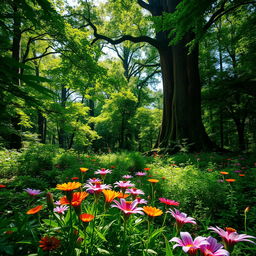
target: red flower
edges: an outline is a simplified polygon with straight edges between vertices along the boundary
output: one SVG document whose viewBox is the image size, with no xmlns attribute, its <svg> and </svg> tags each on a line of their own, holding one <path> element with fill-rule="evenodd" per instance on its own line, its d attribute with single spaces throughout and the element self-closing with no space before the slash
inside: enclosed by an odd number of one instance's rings
<svg viewBox="0 0 256 256">
<path fill-rule="evenodd" d="M 40 243 L 39 247 L 41 247 L 43 251 L 51 251 L 57 249 L 60 245 L 60 240 L 56 239 L 58 238 L 46 236 L 42 238 L 41 239 L 39 242 Z"/>
</svg>

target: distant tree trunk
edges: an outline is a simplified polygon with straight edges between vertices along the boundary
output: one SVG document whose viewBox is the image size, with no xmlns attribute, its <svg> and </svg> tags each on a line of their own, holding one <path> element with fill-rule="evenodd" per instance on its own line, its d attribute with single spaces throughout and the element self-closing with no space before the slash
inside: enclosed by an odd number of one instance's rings
<svg viewBox="0 0 256 256">
<path fill-rule="evenodd" d="M 13 1 L 12 5 L 13 13 L 13 32 L 12 53 L 12 57 L 15 61 L 16 63 L 20 63 L 20 57 L 21 53 L 20 49 L 21 45 L 21 22 L 20 11 L 18 7 L 19 1 Z M 20 122 L 20 118 L 16 113 L 16 115 L 12 117 L 11 121 L 12 125 L 13 128 L 16 132 L 9 135 L 9 140 L 8 138 L 10 148 L 19 149 L 22 147 L 22 139 L 20 134 L 20 130 L 21 128 L 19 124 Z M 20 67 L 16 66 L 15 66 L 13 72 L 14 70 L 14 74 L 13 81 L 16 85 L 16 86 L 20 86 L 20 81 L 19 77 L 20 73 Z"/>
<path fill-rule="evenodd" d="M 241 120 L 238 118 L 234 118 L 234 121 L 236 125 L 236 129 L 238 134 L 238 138 L 239 150 L 244 151 L 246 149 L 245 140 L 245 133 L 244 135 L 245 127 L 245 119 Z"/>
<path fill-rule="evenodd" d="M 61 148 L 65 148 L 65 119 L 63 118 L 59 119 L 61 120 L 59 126 L 58 139 L 59 137 L 59 145 Z M 66 105 L 67 95 L 67 90 L 65 86 L 63 85 L 62 84 L 61 91 L 61 105 L 65 110 Z"/>
<path fill-rule="evenodd" d="M 40 142 L 45 144 L 46 140 L 46 129 L 47 131 L 46 123 L 46 119 L 42 114 L 41 110 L 39 110 L 37 111 L 38 121 L 38 137 L 40 141 Z"/>
<path fill-rule="evenodd" d="M 220 120 L 220 147 L 222 151 L 224 147 L 224 125 L 223 114 L 223 110 L 224 109 L 220 108 L 219 116 Z"/>
</svg>

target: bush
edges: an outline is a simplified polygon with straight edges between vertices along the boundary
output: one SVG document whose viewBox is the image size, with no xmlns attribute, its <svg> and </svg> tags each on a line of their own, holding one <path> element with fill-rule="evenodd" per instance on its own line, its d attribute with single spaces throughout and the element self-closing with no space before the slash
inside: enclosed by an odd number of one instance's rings
<svg viewBox="0 0 256 256">
<path fill-rule="evenodd" d="M 13 176 L 17 175 L 18 171 L 18 164 L 17 160 L 20 154 L 20 153 L 16 152 L 18 151 L 3 150 L 1 151 L 0 152 L 0 170 L 1 170 L 0 174 L 0 178 L 10 178 Z"/>
</svg>

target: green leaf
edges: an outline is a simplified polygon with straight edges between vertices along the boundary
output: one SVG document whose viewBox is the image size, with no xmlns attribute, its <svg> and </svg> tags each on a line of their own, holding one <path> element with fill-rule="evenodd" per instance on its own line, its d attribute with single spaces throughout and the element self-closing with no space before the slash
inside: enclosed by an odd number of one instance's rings
<svg viewBox="0 0 256 256">
<path fill-rule="evenodd" d="M 166 251 L 166 256 L 174 256 L 172 252 L 172 250 L 169 242 L 165 237 Z"/>
<path fill-rule="evenodd" d="M 150 240 L 157 236 L 158 235 L 163 232 L 164 228 L 163 226 L 162 228 L 160 228 L 154 231 L 150 236 Z"/>
<path fill-rule="evenodd" d="M 48 225 L 52 227 L 59 227 L 58 223 L 52 220 L 47 219 L 43 219 L 43 222 Z"/>
<path fill-rule="evenodd" d="M 104 249 L 98 248 L 96 249 L 100 252 L 99 253 L 104 255 L 105 254 L 109 255 L 111 253 L 108 251 Z"/>
<path fill-rule="evenodd" d="M 107 241 L 104 235 L 96 229 L 95 230 L 97 234 L 103 241 L 107 242 Z"/>
<path fill-rule="evenodd" d="M 15 243 L 19 244 L 32 244 L 32 242 L 30 241 L 19 241 Z"/>
<path fill-rule="evenodd" d="M 151 249 L 144 249 L 145 252 L 149 254 L 153 254 L 156 255 L 159 254 L 155 251 Z"/>
</svg>

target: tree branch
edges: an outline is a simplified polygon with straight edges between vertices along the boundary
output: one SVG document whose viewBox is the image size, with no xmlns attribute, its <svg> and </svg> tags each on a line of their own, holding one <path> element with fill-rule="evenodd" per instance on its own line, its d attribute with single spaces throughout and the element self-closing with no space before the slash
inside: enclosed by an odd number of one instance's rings
<svg viewBox="0 0 256 256">
<path fill-rule="evenodd" d="M 148 4 L 142 0 L 137 0 L 137 3 L 143 8 L 149 11 L 150 12 L 152 12 L 152 7 Z"/>
</svg>

